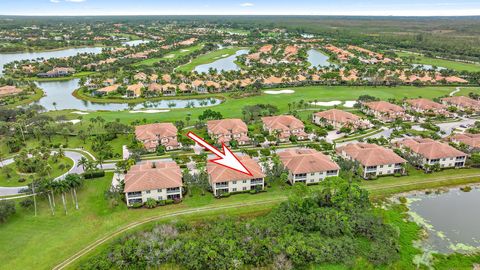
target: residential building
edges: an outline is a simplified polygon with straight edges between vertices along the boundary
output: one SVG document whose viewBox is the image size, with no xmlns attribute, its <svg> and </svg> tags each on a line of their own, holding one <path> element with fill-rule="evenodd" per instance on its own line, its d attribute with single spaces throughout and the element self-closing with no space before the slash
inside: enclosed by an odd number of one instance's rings
<svg viewBox="0 0 480 270">
<path fill-rule="evenodd" d="M 251 172 L 252 176 L 239 172 L 218 164 L 209 162 L 207 164 L 207 171 L 209 178 L 209 182 L 215 196 L 220 196 L 221 194 L 228 193 L 243 192 L 251 190 L 264 190 L 264 178 L 265 176 L 260 166 L 252 159 L 248 156 L 238 156 L 239 161 Z"/>
<path fill-rule="evenodd" d="M 361 165 L 363 174 L 362 177 L 366 179 L 382 175 L 390 175 L 404 172 L 404 166 L 407 161 L 396 154 L 390 149 L 375 144 L 361 143 L 350 143 L 336 149 L 337 154 L 346 159 L 356 161 Z"/>
<path fill-rule="evenodd" d="M 449 112 L 447 110 L 447 106 L 444 105 L 425 98 L 418 98 L 416 99 L 408 99 L 405 101 L 406 105 L 406 107 L 411 109 L 412 111 L 423 114 L 444 115 L 449 115 Z"/>
<path fill-rule="evenodd" d="M 264 130 L 268 131 L 271 135 L 278 136 L 279 141 L 284 142 L 289 140 L 290 136 L 295 136 L 299 140 L 304 140 L 308 139 L 308 134 L 304 130 L 305 127 L 302 121 L 290 115 L 279 115 L 281 116 L 276 116 L 262 117 L 263 127 Z"/>
<path fill-rule="evenodd" d="M 449 138 L 451 142 L 458 144 L 462 143 L 468 146 L 470 150 L 480 150 L 480 134 L 476 134 L 464 133 L 462 134 L 455 134 Z"/>
<path fill-rule="evenodd" d="M 292 184 L 299 182 L 309 184 L 318 183 L 327 177 L 338 176 L 340 168 L 330 157 L 312 149 L 288 149 L 278 154 L 281 161 L 288 171 L 288 181 Z"/>
<path fill-rule="evenodd" d="M 248 131 L 247 125 L 240 119 L 224 119 L 220 120 L 212 120 L 207 122 L 207 131 L 209 135 L 212 139 L 217 141 L 219 144 L 224 143 L 228 145 L 231 140 L 237 141 L 239 145 L 245 145 L 250 143 L 250 139 L 247 135 Z"/>
<path fill-rule="evenodd" d="M 171 123 L 155 123 L 153 124 L 149 124 L 137 126 L 135 128 L 135 135 L 137 140 L 143 143 L 144 146 L 147 151 L 155 151 L 159 145 L 164 145 L 166 150 L 172 150 L 180 148 L 181 146 L 177 139 L 177 128 Z"/>
<path fill-rule="evenodd" d="M 411 120 L 411 117 L 405 113 L 405 110 L 401 107 L 397 105 L 384 101 L 376 101 L 372 102 L 363 103 L 363 107 L 365 114 L 372 115 L 376 118 L 385 122 L 392 122 L 397 119 L 400 119 L 406 121 Z"/>
<path fill-rule="evenodd" d="M 23 90 L 14 86 L 6 85 L 1 87 L 0 88 L 0 97 L 4 97 L 9 96 L 16 95 L 22 92 Z"/>
<path fill-rule="evenodd" d="M 318 112 L 313 114 L 312 119 L 314 123 L 321 126 L 330 125 L 334 127 L 335 129 L 339 129 L 343 127 L 348 127 L 354 129 L 362 129 L 367 128 L 371 125 L 368 120 L 364 120 L 360 117 L 354 114 L 344 111 L 336 109 L 325 110 L 327 111 Z"/>
<path fill-rule="evenodd" d="M 449 97 L 443 98 L 441 100 L 444 105 L 456 107 L 458 110 L 463 111 L 479 111 L 480 109 L 480 101 L 468 97 L 462 96 L 453 96 Z"/>
<path fill-rule="evenodd" d="M 125 176 L 124 182 L 125 184 L 124 190 L 126 198 L 127 205 L 131 206 L 135 203 L 145 203 L 150 198 L 159 201 L 170 199 L 177 200 L 182 199 L 182 173 L 180 168 L 174 161 L 164 162 L 156 161 L 154 162 L 148 162 L 132 166 Z"/>
<path fill-rule="evenodd" d="M 403 151 L 407 151 L 411 153 L 420 159 L 420 164 L 413 164 L 418 165 L 428 170 L 428 166 L 432 166 L 439 163 L 440 168 L 449 168 L 456 167 L 454 168 L 464 167 L 467 155 L 464 153 L 445 143 L 438 142 L 431 139 L 415 138 L 409 138 L 397 142 L 397 144 Z"/>
</svg>

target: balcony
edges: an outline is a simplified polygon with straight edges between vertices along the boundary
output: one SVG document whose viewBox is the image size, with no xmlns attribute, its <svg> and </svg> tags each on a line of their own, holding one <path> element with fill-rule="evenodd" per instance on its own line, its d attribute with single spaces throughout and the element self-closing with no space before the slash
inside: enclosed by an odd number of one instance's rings
<svg viewBox="0 0 480 270">
<path fill-rule="evenodd" d="M 175 193 L 179 193 L 180 192 L 180 188 L 167 188 L 167 194 Z"/>
<path fill-rule="evenodd" d="M 143 192 L 128 192 L 127 195 L 129 198 L 134 197 L 141 197 L 142 193 Z"/>
</svg>

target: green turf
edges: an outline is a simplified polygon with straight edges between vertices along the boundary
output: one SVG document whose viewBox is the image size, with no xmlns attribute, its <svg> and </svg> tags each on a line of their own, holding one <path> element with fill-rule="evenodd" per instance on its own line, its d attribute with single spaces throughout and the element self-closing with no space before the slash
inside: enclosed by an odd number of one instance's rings
<svg viewBox="0 0 480 270">
<path fill-rule="evenodd" d="M 203 46 L 203 44 L 197 44 L 197 45 L 180 49 L 170 52 L 166 53 L 163 57 L 159 57 L 147 59 L 133 64 L 133 66 L 152 66 L 156 63 L 162 61 L 167 61 L 176 59 L 190 54 L 201 49 Z"/>
<path fill-rule="evenodd" d="M 440 59 L 428 57 L 418 54 L 411 53 L 405 52 L 397 52 L 398 55 L 402 57 L 407 57 L 409 60 L 411 56 L 413 59 L 412 64 L 423 64 L 446 68 L 459 71 L 480 72 L 480 64 L 460 62 L 456 61 Z"/>
<path fill-rule="evenodd" d="M 177 68 L 177 70 L 182 71 L 191 71 L 195 69 L 195 67 L 199 65 L 211 63 L 217 60 L 228 57 L 235 54 L 241 48 L 235 47 L 231 47 L 233 48 L 226 48 L 218 50 L 202 55 L 199 56 L 187 64 L 184 65 Z"/>
<path fill-rule="evenodd" d="M 4 171 L 3 166 L 0 170 L 0 186 L 5 187 L 12 187 L 25 186 L 31 183 L 32 179 L 31 177 L 35 177 L 36 175 L 35 173 L 29 174 L 23 174 L 18 171 L 14 163 L 5 166 L 12 168 L 11 178 L 8 178 Z M 60 159 L 56 163 L 49 159 L 49 164 L 52 168 L 50 175 L 51 179 L 57 177 L 65 173 L 71 169 L 73 165 L 73 161 L 69 158 L 65 157 Z M 59 164 L 63 164 L 66 166 L 63 169 L 59 168 Z M 19 182 L 19 179 L 24 179 L 24 182 Z"/>
</svg>

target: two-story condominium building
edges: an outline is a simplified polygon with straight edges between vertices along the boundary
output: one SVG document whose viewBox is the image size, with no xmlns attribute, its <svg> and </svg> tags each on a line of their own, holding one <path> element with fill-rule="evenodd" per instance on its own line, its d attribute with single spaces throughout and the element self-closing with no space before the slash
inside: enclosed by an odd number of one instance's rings
<svg viewBox="0 0 480 270">
<path fill-rule="evenodd" d="M 145 203 L 149 197 L 150 198 L 159 201 L 170 199 L 182 199 L 182 175 L 180 167 L 174 161 L 166 162 L 160 162 L 150 162 L 139 164 L 132 166 L 126 175 L 124 180 L 125 186 L 124 190 L 126 198 L 127 205 L 131 206 L 135 203 Z"/>
<path fill-rule="evenodd" d="M 449 168 L 456 167 L 454 168 L 464 167 L 467 155 L 464 153 L 445 143 L 438 142 L 431 139 L 415 138 L 409 138 L 397 142 L 397 145 L 403 150 L 411 151 L 412 154 L 417 155 L 421 160 L 421 165 L 424 169 L 427 165 L 431 166 L 439 163 L 440 168 Z"/>
<path fill-rule="evenodd" d="M 239 161 L 251 172 L 252 176 L 239 172 L 215 163 L 208 162 L 207 167 L 207 171 L 209 178 L 209 182 L 212 188 L 213 194 L 216 196 L 220 196 L 221 194 L 228 193 L 242 192 L 252 190 L 264 190 L 264 178 L 265 176 L 260 166 L 252 159 L 248 156 L 238 156 Z"/>
<path fill-rule="evenodd" d="M 288 180 L 291 184 L 299 183 L 297 182 L 308 184 L 317 183 L 330 176 L 338 176 L 340 168 L 335 162 L 330 159 L 330 157 L 312 149 L 288 149 L 278 154 L 281 161 L 289 173 Z"/>
<path fill-rule="evenodd" d="M 158 146 L 161 145 L 165 146 L 165 150 L 172 150 L 180 148 L 181 144 L 177 140 L 177 128 L 171 123 L 156 123 L 152 124 L 149 124 L 137 126 L 135 128 L 135 135 L 137 140 L 142 142 L 144 146 L 147 151 L 155 151 Z"/>
<path fill-rule="evenodd" d="M 422 98 L 419 98 L 415 99 L 410 99 L 406 100 L 406 107 L 418 113 L 424 114 L 445 115 L 449 115 L 449 113 L 446 106 L 443 104 L 438 103 L 428 99 Z"/>
<path fill-rule="evenodd" d="M 368 120 L 365 120 L 358 116 L 354 114 L 344 111 L 336 109 L 331 109 L 326 111 L 318 112 L 313 114 L 312 119 L 313 123 L 321 126 L 332 125 L 335 129 L 339 129 L 343 127 L 348 127 L 354 129 L 362 129 L 367 128 L 371 125 Z"/>
<path fill-rule="evenodd" d="M 400 106 L 384 101 L 375 101 L 373 102 L 363 103 L 363 107 L 366 114 L 371 115 L 380 120 L 386 122 L 392 122 L 397 119 L 401 119 L 405 121 L 410 120 L 411 117 L 405 113 L 405 110 Z"/>
<path fill-rule="evenodd" d="M 272 135 L 278 136 L 279 140 L 282 142 L 288 141 L 291 136 L 296 136 L 298 140 L 304 140 L 308 139 L 308 134 L 304 130 L 305 127 L 302 121 L 290 115 L 282 115 L 278 116 L 261 117 L 263 124 L 263 129 L 267 131 Z"/>
<path fill-rule="evenodd" d="M 207 122 L 207 131 L 210 137 L 218 142 L 219 144 L 224 143 L 228 145 L 231 140 L 237 141 L 239 145 L 245 145 L 250 143 L 250 139 L 247 135 L 248 131 L 247 125 L 240 119 L 224 119 L 222 120 L 212 120 Z"/>
<path fill-rule="evenodd" d="M 480 134 L 475 134 L 465 133 L 463 134 L 455 134 L 449 138 L 450 141 L 457 144 L 463 143 L 463 144 L 467 145 L 470 150 L 479 150 L 480 148 Z"/>
<path fill-rule="evenodd" d="M 463 111 L 480 111 L 480 101 L 475 100 L 471 98 L 463 96 L 453 96 L 451 97 L 446 97 L 441 99 L 441 100 L 444 105 L 456 107 L 458 110 Z"/>
<path fill-rule="evenodd" d="M 391 150 L 375 144 L 361 143 L 351 143 L 337 148 L 336 150 L 337 154 L 346 159 L 357 161 L 362 166 L 363 178 L 367 179 L 381 175 L 390 175 L 404 172 L 404 165 L 406 161 Z"/>
</svg>

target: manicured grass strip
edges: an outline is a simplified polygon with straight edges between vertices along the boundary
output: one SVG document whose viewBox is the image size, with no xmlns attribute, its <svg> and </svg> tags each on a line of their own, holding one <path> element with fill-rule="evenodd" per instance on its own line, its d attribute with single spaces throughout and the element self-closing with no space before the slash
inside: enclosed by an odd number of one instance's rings
<svg viewBox="0 0 480 270">
<path fill-rule="evenodd" d="M 6 108 L 13 108 L 15 107 L 29 104 L 38 100 L 42 97 L 44 93 L 42 89 L 38 88 L 35 88 L 34 91 L 35 91 L 34 94 L 30 95 L 25 99 L 19 100 L 18 97 L 12 97 L 16 99 L 16 100 L 14 103 L 3 106 Z"/>
<path fill-rule="evenodd" d="M 422 64 L 429 65 L 446 68 L 459 71 L 463 71 L 476 72 L 480 71 L 480 64 L 460 62 L 458 61 L 449 60 L 434 58 L 424 56 L 424 55 L 405 52 L 397 52 L 398 55 L 402 57 L 409 57 L 407 58 L 413 57 L 412 62 L 414 64 Z"/>
<path fill-rule="evenodd" d="M 162 61 L 167 61 L 174 60 L 176 59 L 190 54 L 201 49 L 204 45 L 203 44 L 199 44 L 194 46 L 182 48 L 175 51 L 173 51 L 166 53 L 163 57 L 159 57 L 147 59 L 133 64 L 133 66 L 152 66 L 156 63 Z"/>
</svg>

